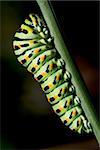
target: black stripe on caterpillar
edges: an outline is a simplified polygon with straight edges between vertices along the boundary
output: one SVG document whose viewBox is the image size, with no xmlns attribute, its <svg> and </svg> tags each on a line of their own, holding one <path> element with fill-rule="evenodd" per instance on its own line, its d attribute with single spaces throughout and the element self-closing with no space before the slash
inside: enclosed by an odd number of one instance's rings
<svg viewBox="0 0 100 150">
<path fill-rule="evenodd" d="M 72 83 L 71 80 L 71 74 L 67 71 L 65 67 L 65 63 L 58 52 L 57 51 L 54 44 L 54 39 L 51 37 L 50 32 L 43 20 L 37 15 L 35 14 L 29 14 L 29 17 L 28 17 L 17 31 L 14 36 L 13 44 L 14 52 L 17 57 L 18 61 L 25 67 L 26 67 L 28 71 L 32 73 L 34 78 L 41 84 L 42 89 L 46 95 L 46 96 L 54 111 L 60 118 L 62 122 L 72 130 L 77 132 L 81 134 L 81 133 L 85 132 L 88 133 L 92 132 L 92 129 L 90 124 L 86 118 L 86 117 L 81 106 L 81 102 L 76 93 L 76 89 Z"/>
</svg>

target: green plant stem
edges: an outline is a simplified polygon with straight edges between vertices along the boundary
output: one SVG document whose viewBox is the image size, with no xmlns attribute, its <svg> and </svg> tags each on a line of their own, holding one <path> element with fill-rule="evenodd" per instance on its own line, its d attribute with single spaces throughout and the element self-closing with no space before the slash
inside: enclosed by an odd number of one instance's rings
<svg viewBox="0 0 100 150">
<path fill-rule="evenodd" d="M 55 15 L 54 11 L 50 2 L 51 1 L 45 0 L 37 0 L 37 2 L 40 8 L 44 18 L 50 30 L 51 35 L 54 37 L 55 46 L 61 55 L 64 60 L 65 60 L 66 64 L 66 69 L 71 73 L 72 77 L 72 82 L 76 89 L 76 92 L 80 99 L 81 99 L 82 107 L 86 115 L 86 116 L 90 122 L 92 126 L 94 133 L 99 143 L 100 139 L 100 125 L 98 120 L 97 119 L 96 114 L 94 110 L 94 108 L 90 100 L 90 97 L 87 89 L 80 75 L 78 70 L 76 68 L 75 64 L 74 64 L 72 59 L 67 49 L 62 37 L 59 29 L 58 26 Z"/>
</svg>

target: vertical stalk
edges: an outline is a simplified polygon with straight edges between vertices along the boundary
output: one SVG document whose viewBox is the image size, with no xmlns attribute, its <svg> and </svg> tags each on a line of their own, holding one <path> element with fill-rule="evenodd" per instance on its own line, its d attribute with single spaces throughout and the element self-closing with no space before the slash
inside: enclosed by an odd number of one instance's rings
<svg viewBox="0 0 100 150">
<path fill-rule="evenodd" d="M 96 114 L 94 110 L 94 108 L 91 102 L 90 101 L 90 97 L 86 87 L 77 69 L 76 68 L 75 64 L 74 64 L 72 59 L 68 51 L 64 42 L 57 24 L 55 14 L 51 4 L 50 1 L 46 0 L 36 0 L 40 8 L 44 18 L 50 30 L 51 35 L 54 37 L 55 46 L 61 55 L 61 57 L 65 60 L 66 64 L 66 69 L 71 73 L 72 77 L 72 82 L 76 89 L 76 92 L 78 96 L 81 100 L 82 107 L 86 115 L 86 116 L 90 122 L 92 126 L 94 133 L 99 143 L 100 141 L 100 125 L 98 120 L 97 119 Z"/>
</svg>

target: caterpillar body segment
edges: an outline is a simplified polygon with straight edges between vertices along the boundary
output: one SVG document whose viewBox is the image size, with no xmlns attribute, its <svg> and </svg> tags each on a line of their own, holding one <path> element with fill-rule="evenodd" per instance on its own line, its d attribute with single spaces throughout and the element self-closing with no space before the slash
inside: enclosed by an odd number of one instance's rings
<svg viewBox="0 0 100 150">
<path fill-rule="evenodd" d="M 69 127 L 72 130 L 79 133 L 80 134 L 84 132 L 87 133 L 93 132 L 91 126 L 86 117 L 84 114 L 83 109 L 82 109 L 80 100 L 77 95 L 77 87 L 74 87 L 74 86 L 71 81 L 71 73 L 66 70 L 65 63 L 58 52 L 57 51 L 54 44 L 54 40 L 51 36 L 48 28 L 44 22 L 38 15 L 34 14 L 29 14 L 28 18 L 27 18 L 21 26 L 16 32 L 14 37 L 13 44 L 14 52 L 17 57 L 18 61 L 25 67 L 26 67 L 28 71 L 32 73 L 33 77 L 40 83 L 42 89 L 46 95 L 46 96 L 54 111 L 60 118 L 64 125 Z"/>
<path fill-rule="evenodd" d="M 50 50 L 46 51 L 38 56 L 34 59 L 33 59 L 31 64 L 28 66 L 27 70 L 33 74 L 39 70 L 39 67 L 40 69 L 42 65 L 46 63 L 46 61 L 50 60 L 51 58 L 55 57 L 56 53 L 55 49 Z"/>
<path fill-rule="evenodd" d="M 62 68 L 62 64 L 60 63 L 61 62 L 56 59 L 57 58 L 52 58 L 52 59 L 45 63 L 39 70 L 39 71 L 34 74 L 34 78 L 39 82 L 43 82 L 44 81 L 51 75 L 61 68 Z"/>
<path fill-rule="evenodd" d="M 64 98 L 58 103 L 53 106 L 52 106 L 56 114 L 60 116 L 64 114 L 65 112 L 73 107 L 77 106 L 80 104 L 76 101 L 76 97 L 72 96 L 74 95 L 70 95 L 68 96 L 67 96 Z"/>
</svg>

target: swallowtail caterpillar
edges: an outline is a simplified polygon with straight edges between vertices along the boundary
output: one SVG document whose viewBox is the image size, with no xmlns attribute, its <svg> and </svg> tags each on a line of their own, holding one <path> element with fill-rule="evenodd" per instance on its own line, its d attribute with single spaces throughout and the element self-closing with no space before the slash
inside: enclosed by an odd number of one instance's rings
<svg viewBox="0 0 100 150">
<path fill-rule="evenodd" d="M 54 39 L 51 37 L 50 32 L 48 28 L 44 22 L 38 15 L 34 14 L 29 14 L 29 17 L 28 17 L 17 31 L 14 36 L 13 44 L 14 52 L 17 57 L 18 61 L 25 67 L 27 68 L 27 69 L 40 84 L 42 89 L 46 95 L 48 101 L 51 105 L 54 111 L 60 118 L 62 122 L 72 130 L 79 133 L 80 134 L 84 132 L 88 133 L 92 132 L 91 126 L 86 117 L 84 114 L 83 109 L 82 109 L 80 100 L 77 95 L 76 90 L 74 86 L 71 81 L 71 74 L 67 71 L 65 67 L 65 63 L 58 52 L 57 51 L 54 44 Z"/>
</svg>

